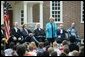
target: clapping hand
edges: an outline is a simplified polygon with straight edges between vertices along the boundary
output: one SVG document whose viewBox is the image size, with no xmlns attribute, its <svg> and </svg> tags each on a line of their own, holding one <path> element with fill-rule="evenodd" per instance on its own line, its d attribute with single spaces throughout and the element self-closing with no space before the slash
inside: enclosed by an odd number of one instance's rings
<svg viewBox="0 0 85 57">
<path fill-rule="evenodd" d="M 29 36 L 33 36 L 34 34 L 33 33 L 29 33 Z"/>
</svg>

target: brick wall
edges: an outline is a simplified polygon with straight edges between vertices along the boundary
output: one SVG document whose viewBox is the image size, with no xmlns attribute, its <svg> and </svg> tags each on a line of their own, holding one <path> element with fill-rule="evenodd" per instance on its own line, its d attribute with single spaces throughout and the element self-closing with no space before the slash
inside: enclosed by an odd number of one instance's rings
<svg viewBox="0 0 85 57">
<path fill-rule="evenodd" d="M 34 4 L 33 7 L 32 11 L 34 12 L 32 12 L 33 16 L 33 22 L 39 22 L 39 17 L 40 19 L 39 15 L 40 17 L 40 9 L 39 4 Z"/>
<path fill-rule="evenodd" d="M 45 30 L 46 23 L 49 22 L 50 12 L 50 1 L 44 1 L 43 4 L 43 22 L 44 24 L 43 25 Z"/>
</svg>

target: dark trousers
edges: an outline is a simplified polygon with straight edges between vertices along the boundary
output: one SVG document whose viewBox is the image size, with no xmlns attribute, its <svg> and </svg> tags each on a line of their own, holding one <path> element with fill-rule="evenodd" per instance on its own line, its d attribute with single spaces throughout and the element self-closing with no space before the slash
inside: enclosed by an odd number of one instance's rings
<svg viewBox="0 0 85 57">
<path fill-rule="evenodd" d="M 78 38 L 74 36 L 70 36 L 70 39 L 68 39 L 72 42 L 73 42 L 77 43 L 82 41 Z"/>
<path fill-rule="evenodd" d="M 57 43 L 62 43 L 63 40 L 68 40 L 64 38 L 58 38 L 56 39 Z"/>
<path fill-rule="evenodd" d="M 47 39 L 49 43 L 53 43 L 55 40 L 55 38 L 47 38 Z"/>
<path fill-rule="evenodd" d="M 36 40 L 40 42 L 44 42 L 45 40 L 45 38 L 43 37 L 36 37 Z"/>
</svg>

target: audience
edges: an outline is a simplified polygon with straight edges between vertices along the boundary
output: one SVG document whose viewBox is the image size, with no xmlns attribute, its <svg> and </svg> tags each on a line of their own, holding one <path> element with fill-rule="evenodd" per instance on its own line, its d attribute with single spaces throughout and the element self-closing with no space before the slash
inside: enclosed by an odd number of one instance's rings
<svg viewBox="0 0 85 57">
<path fill-rule="evenodd" d="M 51 54 L 54 50 L 53 47 L 50 47 L 48 48 L 49 56 L 51 56 Z"/>
<path fill-rule="evenodd" d="M 32 44 L 31 42 L 31 45 L 30 43 L 28 47 L 29 51 L 25 53 L 25 56 L 37 56 L 37 54 L 34 50 L 34 46 Z"/>
<path fill-rule="evenodd" d="M 56 50 L 58 57 L 61 53 L 61 52 L 56 41 L 54 42 L 53 43 L 53 48 L 55 52 Z"/>
<path fill-rule="evenodd" d="M 18 45 L 16 51 L 19 57 L 20 56 L 24 56 L 25 55 L 26 47 L 25 46 L 21 44 L 22 45 Z"/>
<path fill-rule="evenodd" d="M 81 46 L 79 50 L 79 56 L 84 56 L 84 46 Z"/>
<path fill-rule="evenodd" d="M 68 56 L 69 50 L 69 48 L 67 44 L 66 46 L 65 44 L 64 49 L 62 53 L 66 55 L 67 56 Z"/>
<path fill-rule="evenodd" d="M 77 50 L 73 50 L 75 51 L 72 51 L 72 56 L 79 56 L 79 52 Z"/>
<path fill-rule="evenodd" d="M 5 54 L 3 50 L 1 50 L 1 56 L 5 56 Z"/>
<path fill-rule="evenodd" d="M 37 52 L 43 53 L 44 51 L 43 47 L 44 49 L 44 43 L 42 42 L 40 42 L 37 49 Z"/>
<path fill-rule="evenodd" d="M 51 54 L 51 56 L 57 56 L 57 52 L 55 51 L 54 50 Z"/>
<path fill-rule="evenodd" d="M 17 44 L 15 45 L 12 41 L 10 44 L 7 50 L 6 48 L 4 51 L 3 47 L 4 47 L 2 44 L 1 55 L 2 56 L 84 56 L 84 46 L 78 46 L 75 44 L 71 42 L 69 45 L 67 42 L 67 40 L 65 40 L 60 44 L 58 44 L 55 40 L 51 46 L 47 41 L 45 42 L 39 42 L 38 46 L 36 46 L 35 42 L 29 42 L 31 43 L 26 42 L 22 44 Z"/>
<path fill-rule="evenodd" d="M 69 47 L 70 51 L 76 50 L 79 51 L 79 46 L 78 45 L 74 43 L 74 39 L 72 38 L 70 38 L 70 43 Z"/>
<path fill-rule="evenodd" d="M 10 47 L 4 50 L 5 56 L 14 56 L 12 55 L 13 51 L 14 43 L 12 41 L 9 46 Z"/>
<path fill-rule="evenodd" d="M 62 51 L 60 52 L 63 52 L 65 47 L 68 47 L 68 43 L 67 40 L 64 40 L 64 42 L 63 40 L 59 49 Z"/>
<path fill-rule="evenodd" d="M 65 53 L 61 53 L 60 56 L 66 56 L 66 54 Z"/>
<path fill-rule="evenodd" d="M 44 51 L 43 54 L 43 56 L 49 56 L 49 52 L 48 51 Z"/>
</svg>

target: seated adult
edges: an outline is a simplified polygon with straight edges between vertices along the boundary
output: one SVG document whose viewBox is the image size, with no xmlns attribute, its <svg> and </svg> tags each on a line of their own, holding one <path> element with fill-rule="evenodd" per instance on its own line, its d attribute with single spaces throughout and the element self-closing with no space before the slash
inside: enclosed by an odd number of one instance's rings
<svg viewBox="0 0 85 57">
<path fill-rule="evenodd" d="M 57 30 L 57 39 L 56 39 L 58 43 L 62 43 L 62 41 L 66 39 L 66 33 L 67 33 L 65 29 L 63 28 L 63 24 L 60 24 L 58 29 Z"/>
<path fill-rule="evenodd" d="M 21 35 L 23 36 L 23 42 L 31 42 L 31 37 L 32 33 L 31 30 L 27 29 L 26 24 L 23 24 L 21 31 Z"/>
<path fill-rule="evenodd" d="M 18 27 L 18 22 L 14 22 L 13 25 L 13 27 L 11 29 L 11 37 L 9 41 L 10 42 L 14 42 L 16 45 L 16 43 L 21 41 L 20 37 L 21 39 L 21 32 L 19 28 Z"/>
<path fill-rule="evenodd" d="M 75 25 L 74 21 L 71 25 L 71 27 L 67 30 L 68 34 L 68 38 L 74 38 L 75 43 L 81 42 L 80 38 L 79 40 L 79 34 L 78 36 L 77 30 L 75 26 Z"/>
<path fill-rule="evenodd" d="M 45 40 L 45 33 L 44 29 L 40 28 L 40 24 L 37 24 L 37 27 L 34 31 L 34 35 L 36 39 L 40 42 L 44 42 Z"/>
</svg>

